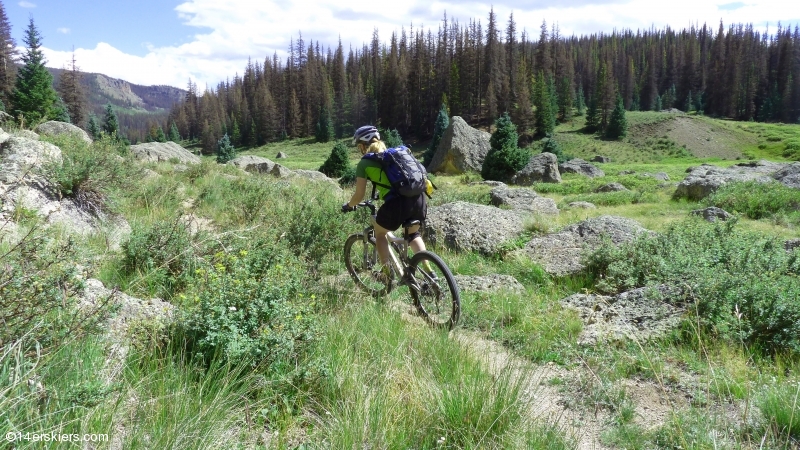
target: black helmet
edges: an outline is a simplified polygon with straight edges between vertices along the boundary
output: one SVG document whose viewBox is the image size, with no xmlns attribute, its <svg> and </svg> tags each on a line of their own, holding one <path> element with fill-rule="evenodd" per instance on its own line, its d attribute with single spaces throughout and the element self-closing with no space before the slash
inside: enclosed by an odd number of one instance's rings
<svg viewBox="0 0 800 450">
<path fill-rule="evenodd" d="M 357 129 L 353 137 L 353 144 L 357 144 L 360 140 L 361 141 L 368 143 L 374 138 L 380 139 L 380 135 L 377 128 L 368 124 Z"/>
</svg>

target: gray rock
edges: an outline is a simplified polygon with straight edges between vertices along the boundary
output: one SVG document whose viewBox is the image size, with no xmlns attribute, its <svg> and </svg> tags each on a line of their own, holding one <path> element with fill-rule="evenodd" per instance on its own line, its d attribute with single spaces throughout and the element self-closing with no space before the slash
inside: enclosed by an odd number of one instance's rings
<svg viewBox="0 0 800 450">
<path fill-rule="evenodd" d="M 597 155 L 592 160 L 592 162 L 601 163 L 608 163 L 611 161 L 609 157 Z"/>
<path fill-rule="evenodd" d="M 491 203 L 496 206 L 506 205 L 514 209 L 539 214 L 556 215 L 560 212 L 557 207 L 556 202 L 552 199 L 541 196 L 531 189 L 525 188 L 509 188 L 505 185 L 494 188 L 490 193 Z"/>
<path fill-rule="evenodd" d="M 185 172 L 189 170 L 189 168 L 187 165 L 183 164 L 175 164 L 173 167 L 173 171 L 176 172 L 180 173 Z"/>
<path fill-rule="evenodd" d="M 636 173 L 635 171 L 631 170 L 623 170 L 618 172 L 618 175 L 622 176 L 627 175 L 631 175 Z"/>
<path fill-rule="evenodd" d="M 276 159 L 283 159 L 287 158 L 287 156 L 284 152 L 280 152 L 276 155 Z"/>
<path fill-rule="evenodd" d="M 643 178 L 653 178 L 660 181 L 669 181 L 670 179 L 668 175 L 664 172 L 659 172 L 654 174 L 648 173 L 643 173 L 639 175 L 639 176 Z"/>
<path fill-rule="evenodd" d="M 575 294 L 561 300 L 560 303 L 565 307 L 576 310 L 584 323 L 584 327 L 578 339 L 580 345 L 593 345 L 599 342 L 616 341 L 629 339 L 639 342 L 664 336 L 680 324 L 685 308 L 682 303 L 683 295 L 678 288 L 662 285 L 654 288 L 640 288 L 613 296 L 606 296 L 591 294 Z"/>
<path fill-rule="evenodd" d="M 481 205 L 464 202 L 454 202 L 443 205 L 429 208 L 426 224 L 426 231 L 429 241 L 436 245 L 443 245 L 459 251 L 473 251 L 488 255 L 492 255 L 499 252 L 504 243 L 519 236 L 524 229 L 522 216 L 512 211 L 503 210 L 492 206 Z"/>
<path fill-rule="evenodd" d="M 460 116 L 455 116 L 450 119 L 450 124 L 444 133 L 428 168 L 429 173 L 444 172 L 454 174 L 459 174 L 470 171 L 481 172 L 483 162 L 490 148 L 490 134 L 471 127 Z"/>
<path fill-rule="evenodd" d="M 706 221 L 710 222 L 714 222 L 718 220 L 724 221 L 729 219 L 733 217 L 731 214 L 720 208 L 716 207 L 706 207 L 708 208 L 694 210 L 690 212 L 691 215 L 702 216 Z"/>
<path fill-rule="evenodd" d="M 38 134 L 48 136 L 72 135 L 82 140 L 88 144 L 92 144 L 92 140 L 86 131 L 74 125 L 68 123 L 56 121 L 48 121 L 37 126 L 35 130 Z"/>
<path fill-rule="evenodd" d="M 785 247 L 786 251 L 792 251 L 798 248 L 800 248 L 800 238 L 796 238 L 794 239 L 790 239 L 786 241 L 785 240 L 784 247 Z"/>
<path fill-rule="evenodd" d="M 232 165 L 248 172 L 258 174 L 269 174 L 276 164 L 269 159 L 253 155 L 246 155 L 244 156 L 240 156 L 229 161 L 227 164 Z"/>
<path fill-rule="evenodd" d="M 12 133 L 13 137 L 14 136 L 32 140 L 37 141 L 39 140 L 39 135 L 36 133 L 30 130 L 18 130 Z"/>
<path fill-rule="evenodd" d="M 534 238 L 519 252 L 542 265 L 550 275 L 561 276 L 577 273 L 584 269 L 582 258 L 583 254 L 598 248 L 604 239 L 608 239 L 616 245 L 634 240 L 640 234 L 649 233 L 638 222 L 625 218 L 613 216 L 600 216 L 571 225 L 558 232 Z"/>
<path fill-rule="evenodd" d="M 595 193 L 617 192 L 624 191 L 628 191 L 628 189 L 623 185 L 617 182 L 612 182 L 599 187 L 594 190 Z"/>
<path fill-rule="evenodd" d="M 518 185 L 530 185 L 535 182 L 558 183 L 562 182 L 556 155 L 548 152 L 544 152 L 536 155 L 533 155 L 526 166 L 512 177 L 511 183 Z"/>
<path fill-rule="evenodd" d="M 512 276 L 508 275 L 495 274 L 486 276 L 476 276 L 454 275 L 457 284 L 461 292 L 473 292 L 492 293 L 500 291 L 509 291 L 515 293 L 523 293 L 525 289 L 523 285 Z"/>
<path fill-rule="evenodd" d="M 292 171 L 284 166 L 276 163 L 270 171 L 269 173 L 275 177 L 280 178 L 286 178 L 292 175 Z"/>
<path fill-rule="evenodd" d="M 338 183 L 335 179 L 330 178 L 321 172 L 314 170 L 309 170 L 300 169 L 292 171 L 291 176 L 298 177 L 310 180 L 316 182 L 324 182 L 329 184 L 336 190 L 340 191 L 342 190 Z"/>
<path fill-rule="evenodd" d="M 685 197 L 691 200 L 699 200 L 709 195 L 725 184 L 731 182 L 737 182 L 754 181 L 762 183 L 767 183 L 775 180 L 770 176 L 780 168 L 770 163 L 756 166 L 734 166 L 726 169 L 706 164 L 688 169 L 689 174 L 678 185 L 674 194 L 675 198 Z"/>
<path fill-rule="evenodd" d="M 490 180 L 486 180 L 482 181 L 478 181 L 469 183 L 471 185 L 484 185 L 492 187 L 507 186 L 506 184 L 500 181 Z"/>
<path fill-rule="evenodd" d="M 575 202 L 571 202 L 568 206 L 572 208 L 585 209 L 595 209 L 598 207 L 594 204 L 589 202 L 581 201 L 577 201 Z"/>
<path fill-rule="evenodd" d="M 575 173 L 587 176 L 591 178 L 600 177 L 605 176 L 604 172 L 595 166 L 584 160 L 576 158 L 558 165 L 560 173 Z"/>
<path fill-rule="evenodd" d="M 61 164 L 62 154 L 60 148 L 48 143 L 17 136 L 11 136 L 0 145 L 0 183 L 11 183 L 20 181 L 23 176 L 29 179 L 40 172 L 43 166 L 50 161 Z"/>
<path fill-rule="evenodd" d="M 794 162 L 781 168 L 774 173 L 772 177 L 790 188 L 800 189 L 800 162 Z"/>
<path fill-rule="evenodd" d="M 176 159 L 178 163 L 187 164 L 197 164 L 201 162 L 200 157 L 190 152 L 176 143 L 170 141 L 165 143 L 153 142 L 134 145 L 130 147 L 131 152 L 136 158 L 145 162 L 165 162 Z"/>
</svg>

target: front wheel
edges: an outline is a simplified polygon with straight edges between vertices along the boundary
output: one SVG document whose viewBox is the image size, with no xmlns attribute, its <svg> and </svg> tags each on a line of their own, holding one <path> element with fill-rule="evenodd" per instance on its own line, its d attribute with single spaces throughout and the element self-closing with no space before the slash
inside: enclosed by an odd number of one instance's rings
<svg viewBox="0 0 800 450">
<path fill-rule="evenodd" d="M 365 238 L 364 233 L 357 233 L 349 236 L 344 245 L 344 254 L 345 264 L 348 271 L 357 285 L 368 293 L 377 297 L 385 294 L 391 291 L 392 287 L 392 276 L 387 276 L 382 273 L 380 261 L 373 237 Z"/>
<path fill-rule="evenodd" d="M 418 312 L 433 326 L 450 330 L 457 324 L 460 316 L 460 293 L 452 273 L 440 257 L 433 252 L 423 251 L 415 254 L 411 259 L 409 266 L 410 275 L 413 279 L 415 286 L 410 286 L 411 294 Z"/>
</svg>

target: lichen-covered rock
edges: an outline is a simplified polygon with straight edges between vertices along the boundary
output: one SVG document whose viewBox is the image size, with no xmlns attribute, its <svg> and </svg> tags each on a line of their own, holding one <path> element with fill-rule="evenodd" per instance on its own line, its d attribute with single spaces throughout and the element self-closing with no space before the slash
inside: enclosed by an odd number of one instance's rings
<svg viewBox="0 0 800 450">
<path fill-rule="evenodd" d="M 277 178 L 286 178 L 292 175 L 292 171 L 284 166 L 276 163 L 270 171 L 269 173 L 273 176 Z"/>
<path fill-rule="evenodd" d="M 166 143 L 153 142 L 134 145 L 129 148 L 132 153 L 137 159 L 146 162 L 167 162 L 173 160 L 178 163 L 187 164 L 198 164 L 202 161 L 199 156 L 193 154 L 176 143 L 171 141 Z"/>
<path fill-rule="evenodd" d="M 733 217 L 731 214 L 720 208 L 716 207 L 706 207 L 708 208 L 694 210 L 690 212 L 691 215 L 702 216 L 706 221 L 710 222 L 714 222 L 718 220 L 724 221 L 729 219 Z"/>
<path fill-rule="evenodd" d="M 31 140 L 38 141 L 40 136 L 36 132 L 29 130 L 17 130 L 12 133 L 13 136 Z"/>
<path fill-rule="evenodd" d="M 232 165 L 250 173 L 263 174 L 267 174 L 271 172 L 275 165 L 275 163 L 268 159 L 259 156 L 251 155 L 247 155 L 243 156 L 240 156 L 229 161 L 227 164 Z"/>
<path fill-rule="evenodd" d="M 795 162 L 781 168 L 772 175 L 772 177 L 787 186 L 796 189 L 800 189 L 800 162 Z"/>
<path fill-rule="evenodd" d="M 560 173 L 575 173 L 590 177 L 590 178 L 601 177 L 605 175 L 603 171 L 586 161 L 578 158 L 576 158 L 569 161 L 562 163 L 558 166 Z"/>
<path fill-rule="evenodd" d="M 504 210 L 491 206 L 481 205 L 464 202 L 454 202 L 435 207 L 429 207 L 426 225 L 426 231 L 429 241 L 435 245 L 443 245 L 459 251 L 473 251 L 488 255 L 492 255 L 498 253 L 505 243 L 519 236 L 524 229 L 522 216 L 512 211 Z"/>
<path fill-rule="evenodd" d="M 585 209 L 595 209 L 598 207 L 594 204 L 589 202 L 583 201 L 577 201 L 573 202 L 571 202 L 568 206 L 572 208 Z"/>
<path fill-rule="evenodd" d="M 491 203 L 496 206 L 507 206 L 515 210 L 519 210 L 537 214 L 558 215 L 559 211 L 554 200 L 549 198 L 538 195 L 534 190 L 527 188 L 509 188 L 505 185 L 494 188 L 490 193 Z"/>
<path fill-rule="evenodd" d="M 72 124 L 58 121 L 49 121 L 41 124 L 36 127 L 35 131 L 40 135 L 50 136 L 71 135 L 75 136 L 88 144 L 92 144 L 92 140 L 84 130 Z"/>
<path fill-rule="evenodd" d="M 599 342 L 629 340 L 640 342 L 666 335 L 680 324 L 685 310 L 680 289 L 664 285 L 652 288 L 639 288 L 613 296 L 607 296 L 591 294 L 575 294 L 559 301 L 563 306 L 577 311 L 585 326 L 578 339 L 580 345 L 593 345 Z"/>
<path fill-rule="evenodd" d="M 500 291 L 509 291 L 515 293 L 520 293 L 524 292 L 524 286 L 512 276 L 499 274 L 493 274 L 495 275 L 479 276 L 453 275 L 461 292 L 475 292 L 492 293 Z"/>
<path fill-rule="evenodd" d="M 0 183 L 11 183 L 21 181 L 22 176 L 30 180 L 39 173 L 47 162 L 62 163 L 62 154 L 60 148 L 48 143 L 17 136 L 9 136 L 0 146 Z"/>
<path fill-rule="evenodd" d="M 546 272 L 555 276 L 562 276 L 577 273 L 583 270 L 582 256 L 586 252 L 596 249 L 602 243 L 603 239 L 608 239 L 616 245 L 634 240 L 638 235 L 649 232 L 636 221 L 625 218 L 613 216 L 601 216 L 583 221 L 566 227 L 561 231 L 532 239 L 524 248 L 517 251 L 542 265 Z"/>
<path fill-rule="evenodd" d="M 628 191 L 628 189 L 623 185 L 617 182 L 613 182 L 601 186 L 595 189 L 595 193 L 619 192 L 624 191 Z"/>
<path fill-rule="evenodd" d="M 526 166 L 518 172 L 512 176 L 510 183 L 517 185 L 530 185 L 535 182 L 558 183 L 562 181 L 557 159 L 557 155 L 547 152 L 533 155 Z"/>
<path fill-rule="evenodd" d="M 688 169 L 688 175 L 678 185 L 674 194 L 675 198 L 685 197 L 691 200 L 700 200 L 711 194 L 724 184 L 732 182 L 738 182 L 755 181 L 761 183 L 767 183 L 775 181 L 772 175 L 782 169 L 781 165 L 764 161 L 764 162 L 744 164 L 727 168 L 722 168 L 707 164 Z"/>
<path fill-rule="evenodd" d="M 490 148 L 490 134 L 471 127 L 460 116 L 453 116 L 440 141 L 436 151 L 427 170 L 432 173 L 437 172 L 444 172 L 454 174 L 459 174 L 470 171 L 481 172 L 483 162 Z"/>
</svg>

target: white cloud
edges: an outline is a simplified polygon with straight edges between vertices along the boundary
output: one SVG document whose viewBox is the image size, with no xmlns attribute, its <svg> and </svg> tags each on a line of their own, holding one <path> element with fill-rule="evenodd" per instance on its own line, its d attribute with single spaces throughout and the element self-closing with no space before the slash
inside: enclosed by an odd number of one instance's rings
<svg viewBox="0 0 800 450">
<path fill-rule="evenodd" d="M 70 28 L 62 27 L 61 28 L 57 28 L 57 32 L 61 33 L 62 34 L 70 34 L 71 32 Z"/>
<path fill-rule="evenodd" d="M 36 8 L 37 5 L 33 3 L 26 1 L 21 1 L 17 4 L 21 7 L 24 8 Z"/>
<path fill-rule="evenodd" d="M 387 43 L 393 31 L 408 30 L 413 22 L 415 30 L 421 26 L 436 33 L 444 13 L 464 25 L 471 19 L 479 19 L 485 28 L 492 4 L 501 30 L 505 29 L 509 15 L 513 11 L 519 34 L 524 28 L 532 39 L 537 39 L 542 19 L 549 24 L 558 23 L 562 35 L 608 33 L 614 30 L 662 28 L 668 25 L 675 29 L 706 23 L 715 30 L 721 18 L 726 25 L 734 23 L 752 23 L 759 29 L 768 21 L 774 26 L 779 19 L 799 21 L 800 11 L 788 12 L 785 0 L 764 0 L 740 2 L 729 0 L 673 0 L 669 2 L 654 2 L 650 0 L 570 0 L 561 2 L 538 0 L 497 0 L 493 3 L 480 1 L 424 0 L 374 0 L 368 3 L 327 0 L 309 1 L 265 0 L 259 3 L 248 0 L 188 0 L 174 8 L 180 20 L 198 31 L 186 44 L 162 47 L 147 46 L 149 52 L 142 57 L 125 54 L 106 43 L 100 43 L 93 49 L 76 49 L 76 59 L 84 71 L 99 72 L 140 84 L 167 84 L 184 88 L 190 78 L 200 85 L 216 86 L 218 82 L 242 72 L 249 57 L 260 62 L 276 53 L 285 60 L 291 38 L 296 40 L 301 32 L 306 45 L 312 40 L 326 46 L 335 46 L 340 36 L 347 53 L 349 45 L 358 50 L 371 41 L 373 30 L 378 28 L 381 43 Z M 59 67 L 70 58 L 68 52 L 45 51 L 50 64 Z"/>
</svg>

